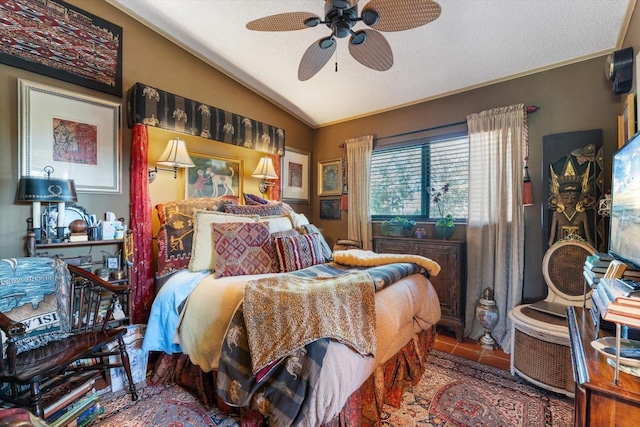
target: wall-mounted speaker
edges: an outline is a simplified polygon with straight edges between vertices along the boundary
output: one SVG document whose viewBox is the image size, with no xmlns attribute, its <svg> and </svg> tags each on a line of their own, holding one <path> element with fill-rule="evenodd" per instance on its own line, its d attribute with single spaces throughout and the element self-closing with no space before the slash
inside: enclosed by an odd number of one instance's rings
<svg viewBox="0 0 640 427">
<path fill-rule="evenodd" d="M 612 84 L 612 90 L 614 94 L 623 94 L 628 92 L 631 90 L 633 79 L 633 50 L 632 46 L 627 48 L 612 52 L 607 58 L 605 66 L 605 76 Z"/>
</svg>

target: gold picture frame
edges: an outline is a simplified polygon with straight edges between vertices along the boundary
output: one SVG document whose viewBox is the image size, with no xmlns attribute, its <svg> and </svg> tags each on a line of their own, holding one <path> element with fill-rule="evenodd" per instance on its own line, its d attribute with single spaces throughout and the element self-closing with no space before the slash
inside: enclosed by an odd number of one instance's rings
<svg viewBox="0 0 640 427">
<path fill-rule="evenodd" d="M 318 162 L 318 196 L 333 196 L 342 194 L 342 159 L 334 159 L 332 160 Z"/>
<path fill-rule="evenodd" d="M 618 117 L 618 148 L 623 147 L 635 133 L 635 97 L 633 92 L 625 97 L 621 113 Z"/>
<path fill-rule="evenodd" d="M 195 167 L 185 169 L 185 190 L 184 199 L 210 197 L 233 196 L 241 196 L 243 189 L 243 160 L 222 157 L 201 153 L 189 152 Z"/>
</svg>

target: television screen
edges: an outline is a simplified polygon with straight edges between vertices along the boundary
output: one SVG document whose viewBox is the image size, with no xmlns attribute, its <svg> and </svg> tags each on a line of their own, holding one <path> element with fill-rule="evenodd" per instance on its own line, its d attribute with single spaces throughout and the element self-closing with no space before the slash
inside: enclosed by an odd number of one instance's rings
<svg viewBox="0 0 640 427">
<path fill-rule="evenodd" d="M 628 264 L 632 264 L 640 269 L 640 133 L 637 134 L 613 155 L 612 192 L 610 219 L 609 253 L 616 258 Z"/>
</svg>

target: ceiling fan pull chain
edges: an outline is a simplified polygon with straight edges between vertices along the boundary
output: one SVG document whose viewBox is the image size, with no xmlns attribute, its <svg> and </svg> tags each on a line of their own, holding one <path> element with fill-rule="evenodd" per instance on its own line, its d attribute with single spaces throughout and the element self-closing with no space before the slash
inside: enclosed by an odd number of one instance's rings
<svg viewBox="0 0 640 427">
<path fill-rule="evenodd" d="M 335 71 L 337 74 L 338 70 L 338 57 L 337 59 L 338 53 L 338 49 L 336 49 L 335 52 Z"/>
</svg>

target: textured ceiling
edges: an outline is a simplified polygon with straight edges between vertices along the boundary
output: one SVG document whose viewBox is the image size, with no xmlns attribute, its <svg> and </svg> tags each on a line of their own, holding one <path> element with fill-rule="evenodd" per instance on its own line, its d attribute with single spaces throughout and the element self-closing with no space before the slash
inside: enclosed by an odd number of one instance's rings
<svg viewBox="0 0 640 427">
<path fill-rule="evenodd" d="M 394 65 L 390 70 L 382 72 L 366 68 L 350 56 L 347 39 L 339 39 L 335 56 L 312 79 L 302 82 L 297 79 L 298 63 L 311 43 L 331 33 L 325 25 L 291 32 L 258 32 L 245 29 L 246 22 L 269 15 L 287 12 L 311 12 L 323 17 L 325 0 L 106 0 L 112 4 L 184 47 L 213 66 L 269 99 L 314 128 L 408 105 L 542 70 L 599 56 L 617 49 L 636 0 L 437 0 L 443 9 L 440 17 L 427 25 L 406 31 L 384 33 L 393 51 Z M 363 8 L 368 0 L 359 0 L 359 10 Z M 361 22 L 354 29 L 366 28 Z"/>
</svg>

